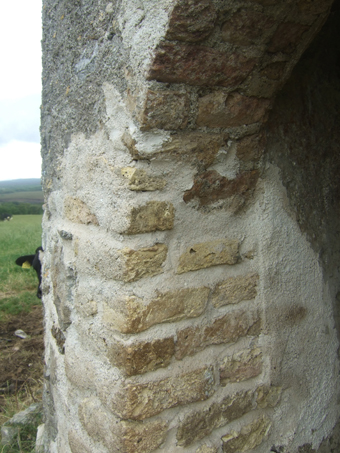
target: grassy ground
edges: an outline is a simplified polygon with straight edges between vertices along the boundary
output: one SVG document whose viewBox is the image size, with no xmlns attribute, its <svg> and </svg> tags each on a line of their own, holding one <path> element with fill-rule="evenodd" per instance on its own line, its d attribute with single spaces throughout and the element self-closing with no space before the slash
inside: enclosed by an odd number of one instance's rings
<svg viewBox="0 0 340 453">
<path fill-rule="evenodd" d="M 43 364 L 42 360 L 43 342 L 42 309 L 40 300 L 36 296 L 38 281 L 36 273 L 33 269 L 23 269 L 15 264 L 15 259 L 22 255 L 33 254 L 37 247 L 41 245 L 41 224 L 42 216 L 38 215 L 13 216 L 13 221 L 0 222 L 0 361 L 0 425 L 9 419 L 16 413 L 24 409 L 34 402 L 41 400 Z M 29 426 L 21 431 L 13 444 L 9 446 L 0 446 L 0 453 L 28 453 L 33 451 L 35 442 L 36 426 Z M 23 340 L 14 335 L 15 329 L 22 329 L 30 336 Z"/>
<path fill-rule="evenodd" d="M 23 269 L 15 264 L 15 259 L 22 255 L 33 254 L 37 247 L 41 245 L 41 223 L 42 217 L 37 215 L 23 215 L 21 216 L 13 216 L 13 220 L 10 221 L 0 222 L 0 242 L 1 246 L 0 263 L 0 321 L 7 314 L 17 314 L 24 310 L 29 310 L 29 307 L 37 304 L 36 292 L 37 288 L 37 277 L 34 269 Z"/>
</svg>

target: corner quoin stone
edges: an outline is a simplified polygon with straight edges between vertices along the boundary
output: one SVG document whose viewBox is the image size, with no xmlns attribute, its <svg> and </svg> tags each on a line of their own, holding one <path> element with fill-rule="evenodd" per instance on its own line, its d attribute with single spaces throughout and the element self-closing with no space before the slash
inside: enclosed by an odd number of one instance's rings
<svg viewBox="0 0 340 453">
<path fill-rule="evenodd" d="M 145 170 L 132 167 L 125 167 L 121 169 L 121 173 L 124 177 L 128 179 L 129 183 L 128 184 L 128 188 L 132 191 L 151 191 L 162 190 L 166 185 L 166 180 L 160 177 L 148 175 Z"/>
<path fill-rule="evenodd" d="M 129 248 L 125 248 L 120 251 L 120 253 L 125 260 L 122 278 L 124 282 L 130 282 L 138 280 L 141 278 L 150 277 L 163 272 L 162 265 L 166 258 L 168 247 L 164 244 L 154 244 L 156 245 L 135 250 Z"/>
<path fill-rule="evenodd" d="M 207 242 L 195 244 L 187 248 L 184 254 L 180 256 L 177 272 L 179 274 L 186 272 L 202 269 L 217 265 L 225 264 L 232 265 L 237 263 L 239 258 L 239 240 L 220 239 Z"/>
<path fill-rule="evenodd" d="M 156 201 L 151 201 L 143 205 L 132 209 L 130 217 L 130 225 L 126 232 L 128 234 L 134 234 L 159 231 L 169 230 L 173 228 L 175 215 L 175 209 L 171 203 Z"/>
</svg>

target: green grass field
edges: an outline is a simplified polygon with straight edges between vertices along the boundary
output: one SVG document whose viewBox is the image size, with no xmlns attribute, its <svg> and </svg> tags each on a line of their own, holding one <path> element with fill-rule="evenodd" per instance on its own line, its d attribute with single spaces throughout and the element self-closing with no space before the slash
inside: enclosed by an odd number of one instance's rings
<svg viewBox="0 0 340 453">
<path fill-rule="evenodd" d="M 28 269 L 23 269 L 15 264 L 15 259 L 22 255 L 33 254 L 37 247 L 41 246 L 41 239 L 42 231 L 41 227 L 42 215 L 19 215 L 13 216 L 13 220 L 9 222 L 0 222 L 0 321 L 5 314 L 17 314 L 24 310 L 28 311 L 31 305 L 37 305 L 39 301 L 36 296 L 38 281 L 36 273 L 32 268 Z"/>
<path fill-rule="evenodd" d="M 3 202 L 11 202 L 30 203 L 35 204 L 33 203 L 42 204 L 43 202 L 43 195 L 42 191 L 25 191 L 19 192 L 20 191 L 16 192 L 3 194 L 0 193 L 0 203 Z"/>
</svg>

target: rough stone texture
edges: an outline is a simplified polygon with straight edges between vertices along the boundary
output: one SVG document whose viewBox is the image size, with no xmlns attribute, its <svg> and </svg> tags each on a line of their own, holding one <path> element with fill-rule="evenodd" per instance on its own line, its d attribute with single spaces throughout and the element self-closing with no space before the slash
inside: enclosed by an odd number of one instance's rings
<svg viewBox="0 0 340 453">
<path fill-rule="evenodd" d="M 197 42 L 206 38 L 212 32 L 217 15 L 214 4 L 208 0 L 201 0 L 197 1 L 189 0 L 181 0 L 175 4 L 175 6 L 171 14 L 168 29 L 166 33 L 166 39 L 193 42 Z"/>
<path fill-rule="evenodd" d="M 151 232 L 159 230 L 160 231 L 169 230 L 174 227 L 175 211 L 172 203 L 156 201 L 151 201 L 144 205 L 133 208 L 130 215 L 130 223 L 126 233 L 129 234 L 134 234 Z"/>
<path fill-rule="evenodd" d="M 114 307 L 107 307 L 104 312 L 103 320 L 107 325 L 119 330 L 124 333 L 137 333 L 145 330 L 156 324 L 168 322 L 175 322 L 184 319 L 198 317 L 203 313 L 206 307 L 210 290 L 206 287 L 200 287 L 198 288 L 188 288 L 170 292 L 160 293 L 146 305 L 138 298 L 133 296 L 125 298 L 114 304 Z"/>
<path fill-rule="evenodd" d="M 243 172 L 239 174 L 232 180 L 220 175 L 216 170 L 210 170 L 195 176 L 193 187 L 184 193 L 183 200 L 187 203 L 196 198 L 200 203 L 203 206 L 211 204 L 219 200 L 228 199 L 238 199 L 239 208 L 243 207 L 253 194 L 259 177 L 259 172 L 256 170 Z"/>
<path fill-rule="evenodd" d="M 68 430 L 68 439 L 70 448 L 72 453 L 92 453 L 93 451 L 91 446 L 86 444 L 84 441 L 83 436 L 81 436 L 79 432 L 74 430 L 70 430 L 69 432 Z"/>
<path fill-rule="evenodd" d="M 261 330 L 261 321 L 257 312 L 240 310 L 228 314 L 222 317 L 216 319 L 206 326 L 190 327 L 181 330 L 177 333 L 176 352 L 176 358 L 181 359 L 186 356 L 195 354 L 208 346 L 226 343 L 234 342 L 241 337 L 248 335 L 258 335 Z"/>
<path fill-rule="evenodd" d="M 280 25 L 279 26 L 271 40 L 267 48 L 268 52 L 273 53 L 281 52 L 290 54 L 294 51 L 303 34 L 308 28 L 307 26 L 300 24 L 292 22 L 287 22 Z"/>
<path fill-rule="evenodd" d="M 257 396 L 256 400 L 259 408 L 266 408 L 268 407 L 271 408 L 275 407 L 278 403 L 281 397 L 282 391 L 282 387 L 269 386 L 265 385 L 264 386 L 260 386 L 257 390 Z"/>
<path fill-rule="evenodd" d="M 236 86 L 244 80 L 253 68 L 256 62 L 254 58 L 248 58 L 237 52 L 230 54 L 203 46 L 191 46 L 183 44 L 162 43 L 158 47 L 148 75 L 148 80 L 156 80 L 161 82 L 180 83 L 186 83 L 190 85 L 207 86 L 219 85 L 217 86 L 231 87 Z"/>
<path fill-rule="evenodd" d="M 223 361 L 219 369 L 220 377 L 220 384 L 224 386 L 231 382 L 239 382 L 258 376 L 262 371 L 262 351 L 258 348 L 250 350 L 246 350 L 236 353 L 230 357 L 226 357 Z"/>
<path fill-rule="evenodd" d="M 166 185 L 166 180 L 160 177 L 148 175 L 144 169 L 138 169 L 134 167 L 125 167 L 121 169 L 122 175 L 129 180 L 129 189 L 133 191 L 151 191 L 162 190 Z"/>
<path fill-rule="evenodd" d="M 170 130 L 182 129 L 187 126 L 189 110 L 189 99 L 188 94 L 180 92 L 170 91 L 156 91 L 148 90 L 140 118 L 141 128 L 143 130 L 149 130 L 155 128 Z"/>
<path fill-rule="evenodd" d="M 77 223 L 86 224 L 90 224 L 99 225 L 98 221 L 95 215 L 91 213 L 91 212 L 87 205 L 82 201 L 78 199 L 71 197 L 66 197 L 64 204 L 64 213 L 67 218 L 72 221 Z"/>
<path fill-rule="evenodd" d="M 178 445 L 186 447 L 196 441 L 203 438 L 211 433 L 215 429 L 219 428 L 234 420 L 235 420 L 254 409 L 253 396 L 252 390 L 247 392 L 240 392 L 233 395 L 224 397 L 220 401 L 212 403 L 212 404 L 200 411 L 196 411 L 186 416 L 177 431 L 177 441 Z"/>
<path fill-rule="evenodd" d="M 155 244 L 154 246 L 146 247 L 136 250 L 125 248 L 120 251 L 125 260 L 125 264 L 122 277 L 125 282 L 131 282 L 139 279 L 156 275 L 162 272 L 162 265 L 166 258 L 167 252 L 167 247 L 163 244 Z"/>
<path fill-rule="evenodd" d="M 240 302 L 243 300 L 250 300 L 255 298 L 257 294 L 257 288 L 258 278 L 259 278 L 257 274 L 249 274 L 245 276 L 232 277 L 218 284 L 215 288 L 212 294 L 211 303 L 217 308 L 229 304 L 235 304 Z"/>
<path fill-rule="evenodd" d="M 233 14 L 230 19 L 223 24 L 222 31 L 222 38 L 223 40 L 237 45 L 246 46 L 256 43 L 262 43 L 269 39 L 268 37 L 275 24 L 275 22 L 273 18 L 263 13 L 251 10 L 242 9 Z"/>
<path fill-rule="evenodd" d="M 237 240 L 219 239 L 203 243 L 194 244 L 186 249 L 185 253 L 180 256 L 177 271 L 178 274 L 205 268 L 217 265 L 226 264 L 231 265 L 236 264 L 239 258 L 239 243 Z"/>
<path fill-rule="evenodd" d="M 121 342 L 115 342 L 110 348 L 108 355 L 111 364 L 120 368 L 125 374 L 129 376 L 146 373 L 157 369 L 167 367 L 175 353 L 175 345 L 174 338 L 170 337 L 171 338 L 160 339 L 156 339 L 152 341 L 134 343 L 126 345 Z"/>
<path fill-rule="evenodd" d="M 93 362 L 86 360 L 86 356 L 83 352 L 78 349 L 71 348 L 67 350 L 65 358 L 65 368 L 66 376 L 70 382 L 76 386 L 77 388 L 81 388 L 87 390 L 95 390 L 96 375 L 96 371 Z"/>
<path fill-rule="evenodd" d="M 259 99 L 255 97 L 247 97 L 235 92 L 228 94 L 222 91 L 216 91 L 200 98 L 198 106 L 198 114 L 196 122 L 198 126 L 219 127 L 232 127 L 255 123 L 264 120 L 267 112 L 272 102 L 267 99 Z"/>
<path fill-rule="evenodd" d="M 255 421 L 250 424 L 243 427 L 240 432 L 235 432 L 235 431 L 228 435 L 222 437 L 223 447 L 223 453 L 229 453 L 244 452 L 249 451 L 255 448 L 263 442 L 263 441 L 268 435 L 271 425 L 270 420 L 266 417 L 261 417 Z"/>
<path fill-rule="evenodd" d="M 246 170 L 252 169 L 251 163 L 256 163 L 260 159 L 263 154 L 265 146 L 265 138 L 264 134 L 253 134 L 238 141 L 237 144 L 236 156 L 240 159 L 241 163 L 241 167 Z"/>
<path fill-rule="evenodd" d="M 143 384 L 126 383 L 118 394 L 115 396 L 112 410 L 117 413 L 120 417 L 135 420 L 142 420 L 146 418 L 151 417 L 167 409 L 181 405 L 188 404 L 197 401 L 202 401 L 208 399 L 214 392 L 214 374 L 212 368 L 202 368 L 197 370 L 189 372 L 176 376 Z"/>
<path fill-rule="evenodd" d="M 218 451 L 218 447 L 212 447 L 207 445 L 203 445 L 197 449 L 195 453 L 217 453 Z"/>
<path fill-rule="evenodd" d="M 122 445 L 122 452 L 127 453 L 131 453 L 140 452 L 147 453 L 151 452 L 161 445 L 165 439 L 168 426 L 166 422 L 159 421 L 138 423 L 138 422 L 121 421 L 121 427 L 120 425 L 121 435 L 120 441 Z"/>
</svg>

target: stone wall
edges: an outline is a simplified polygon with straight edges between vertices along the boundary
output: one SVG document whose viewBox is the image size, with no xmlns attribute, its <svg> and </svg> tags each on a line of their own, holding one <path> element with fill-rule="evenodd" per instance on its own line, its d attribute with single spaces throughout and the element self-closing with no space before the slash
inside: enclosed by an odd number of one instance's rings
<svg viewBox="0 0 340 453">
<path fill-rule="evenodd" d="M 113 2 L 43 1 L 43 91 L 42 118 L 43 180 L 45 193 L 43 291 L 46 336 L 45 403 L 45 451 L 62 453 L 151 452 L 234 453 L 243 451 L 284 453 L 337 451 L 338 445 L 334 429 L 339 417 L 339 371 L 336 296 L 338 292 L 337 183 L 327 184 L 336 179 L 338 164 L 324 163 L 322 145 L 327 142 L 327 155 L 336 154 L 336 127 L 323 112 L 338 114 L 338 49 L 329 45 L 335 38 L 323 30 L 336 30 L 338 2 L 331 1 L 215 0 L 124 0 Z M 299 93 L 314 91 L 319 101 L 331 84 L 335 94 L 309 109 L 310 116 L 299 115 Z M 309 156 L 305 137 L 319 122 L 324 117 L 326 126 L 316 128 L 318 139 L 313 141 L 314 163 L 305 164 Z M 325 169 L 317 182 L 323 190 L 316 196 L 305 196 L 306 179 L 315 177 L 317 168 Z M 332 80 L 318 91 L 312 88 L 323 79 L 329 65 Z M 305 57 L 295 66 L 324 24 L 319 40 L 310 47 L 313 58 Z M 325 47 L 332 49 L 326 63 L 317 59 Z M 317 76 L 307 77 L 311 62 L 318 67 Z M 304 155 L 303 165 L 295 165 L 293 157 Z M 321 215 L 326 219 L 320 231 L 317 219 Z"/>
</svg>

